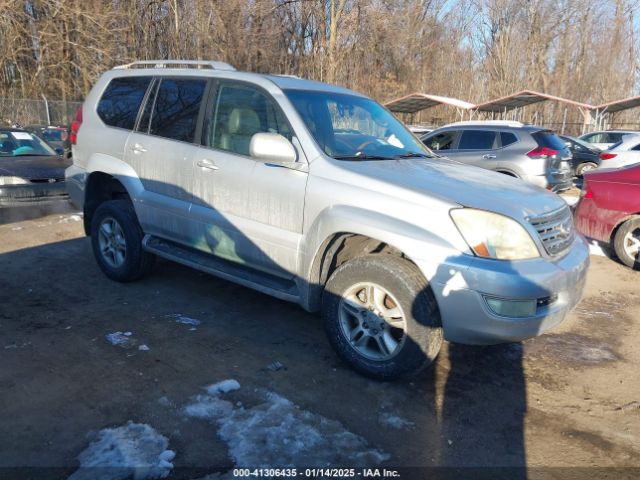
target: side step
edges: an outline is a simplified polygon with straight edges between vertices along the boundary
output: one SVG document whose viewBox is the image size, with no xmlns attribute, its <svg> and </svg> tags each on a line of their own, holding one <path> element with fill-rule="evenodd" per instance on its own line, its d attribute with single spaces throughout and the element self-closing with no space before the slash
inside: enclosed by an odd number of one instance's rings
<svg viewBox="0 0 640 480">
<path fill-rule="evenodd" d="M 288 280 L 210 255 L 182 245 L 147 234 L 143 239 L 142 245 L 145 250 L 161 257 L 241 285 L 248 287 L 286 301 L 298 303 L 299 299 L 298 289 L 294 280 Z"/>
</svg>

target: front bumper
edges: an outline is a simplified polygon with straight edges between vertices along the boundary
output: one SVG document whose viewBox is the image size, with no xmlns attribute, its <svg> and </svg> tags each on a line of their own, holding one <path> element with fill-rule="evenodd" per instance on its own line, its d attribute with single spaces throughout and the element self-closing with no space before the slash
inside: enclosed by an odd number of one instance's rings
<svg viewBox="0 0 640 480">
<path fill-rule="evenodd" d="M 68 195 L 64 181 L 59 181 L 54 183 L 36 183 L 20 185 L 8 185 L 0 186 L 0 206 L 16 206 L 37 203 L 55 202 L 55 201 L 67 199 Z"/>
<path fill-rule="evenodd" d="M 474 258 L 470 265 L 463 267 L 454 262 L 441 266 L 430 282 L 439 306 L 445 338 L 452 342 L 483 345 L 519 341 L 539 335 L 562 322 L 569 312 L 580 300 L 583 292 L 589 261 L 588 246 L 582 237 L 577 237 L 567 254 L 560 259 L 554 261 L 542 258 L 531 260 L 511 262 Z M 522 318 L 512 318 L 496 315 L 489 307 L 485 299 L 487 296 L 509 300 L 554 299 L 550 304 L 538 306 L 533 316 Z"/>
</svg>

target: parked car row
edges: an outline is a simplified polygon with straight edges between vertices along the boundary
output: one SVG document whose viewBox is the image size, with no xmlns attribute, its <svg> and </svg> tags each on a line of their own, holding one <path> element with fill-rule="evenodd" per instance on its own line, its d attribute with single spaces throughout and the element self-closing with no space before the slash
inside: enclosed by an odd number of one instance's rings
<svg viewBox="0 0 640 480">
<path fill-rule="evenodd" d="M 0 128 L 0 206 L 13 205 L 62 199 L 67 197 L 64 179 L 64 171 L 71 163 L 70 159 L 57 152 L 46 142 L 36 135 L 24 129 Z"/>
</svg>

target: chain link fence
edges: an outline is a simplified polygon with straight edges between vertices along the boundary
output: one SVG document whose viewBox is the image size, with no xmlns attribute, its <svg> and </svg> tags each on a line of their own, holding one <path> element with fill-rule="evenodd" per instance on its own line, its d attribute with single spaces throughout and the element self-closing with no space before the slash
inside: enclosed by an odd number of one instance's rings
<svg viewBox="0 0 640 480">
<path fill-rule="evenodd" d="M 0 125 L 8 126 L 16 123 L 24 127 L 33 124 L 56 125 L 62 125 L 69 126 L 75 117 L 76 111 L 83 103 L 79 101 L 67 101 L 36 99 L 27 99 L 5 98 L 0 97 Z"/>
</svg>

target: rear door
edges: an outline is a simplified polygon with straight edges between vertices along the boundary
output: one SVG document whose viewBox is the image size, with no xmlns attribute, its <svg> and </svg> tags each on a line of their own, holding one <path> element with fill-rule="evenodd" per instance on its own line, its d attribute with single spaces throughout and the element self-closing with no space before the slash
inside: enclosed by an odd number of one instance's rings
<svg viewBox="0 0 640 480">
<path fill-rule="evenodd" d="M 192 200 L 194 177 L 192 162 L 198 147 L 195 141 L 201 122 L 200 116 L 208 85 L 208 80 L 201 77 L 156 77 L 153 88 L 149 93 L 139 119 L 137 129 L 130 136 L 127 143 L 126 154 L 129 163 L 139 175 L 145 190 L 144 195 L 145 208 L 140 220 L 145 230 L 152 234 L 190 245 L 196 241 L 197 235 L 189 221 L 189 211 Z"/>
</svg>

